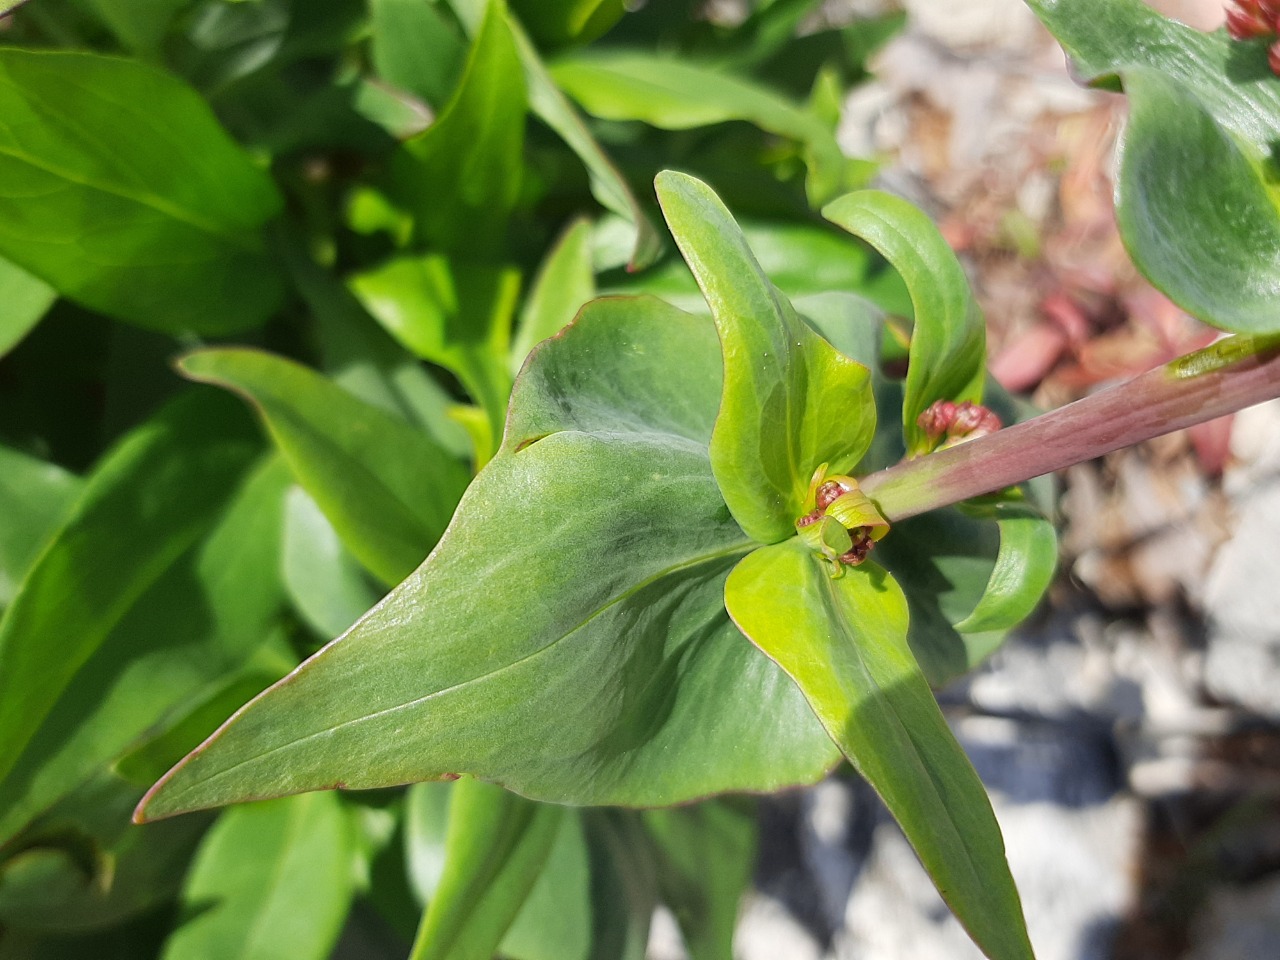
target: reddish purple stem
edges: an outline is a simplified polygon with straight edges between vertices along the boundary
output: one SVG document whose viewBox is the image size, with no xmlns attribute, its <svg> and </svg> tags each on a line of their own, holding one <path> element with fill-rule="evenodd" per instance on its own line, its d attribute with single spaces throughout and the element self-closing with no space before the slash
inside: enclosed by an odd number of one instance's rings
<svg viewBox="0 0 1280 960">
<path fill-rule="evenodd" d="M 914 460 L 909 460 L 860 479 L 861 488 L 889 520 L 899 520 L 1022 482 L 1160 435 L 1182 429 L 1280 396 L 1280 337 L 1235 336 L 1146 373 L 1134 379 L 1025 422 Z"/>
</svg>

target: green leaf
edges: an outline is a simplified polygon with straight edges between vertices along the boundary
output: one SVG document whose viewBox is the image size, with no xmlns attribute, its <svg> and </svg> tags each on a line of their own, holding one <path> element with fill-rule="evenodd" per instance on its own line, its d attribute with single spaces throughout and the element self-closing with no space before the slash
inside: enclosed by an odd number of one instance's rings
<svg viewBox="0 0 1280 960">
<path fill-rule="evenodd" d="M 240 960 L 321 960 L 329 956 L 344 923 L 353 895 L 354 834 L 350 820 L 337 796 L 329 794 L 313 794 L 235 808 L 224 813 L 202 842 L 181 897 L 185 918 L 168 940 L 161 960 L 197 960 L 214 957 L 234 957 Z"/>
<path fill-rule="evenodd" d="M 218 397 L 185 396 L 125 438 L 94 472 L 69 519 L 26 578 L 0 622 L 0 781 L 11 787 L 7 777 L 44 720 L 77 675 L 139 599 L 206 532 L 224 507 L 257 447 L 248 418 Z"/>
<path fill-rule="evenodd" d="M 632 226 L 635 234 L 629 268 L 639 270 L 650 265 L 662 250 L 661 240 L 648 217 L 623 176 L 595 139 L 570 101 L 561 90 L 518 23 L 509 21 L 525 73 L 530 110 L 561 138 L 585 165 L 592 194 L 606 209 L 616 214 Z"/>
<path fill-rule="evenodd" d="M 375 589 L 352 554 L 345 549 L 337 532 L 311 496 L 301 487 L 295 486 L 287 493 L 283 535 L 282 574 L 287 592 L 299 614 L 321 637 L 328 638 L 342 634 L 381 597 L 381 592 Z"/>
<path fill-rule="evenodd" d="M 56 299 L 57 293 L 52 287 L 8 261 L 0 257 L 0 358 L 12 350 L 41 319 Z"/>
<path fill-rule="evenodd" d="M 282 284 L 265 250 L 260 228 L 279 208 L 280 198 L 268 177 L 253 165 L 216 122 L 207 104 L 191 89 L 160 70 L 130 61 L 91 54 L 0 49 L 0 115 L 7 119 L 0 133 L 0 253 L 70 298 L 120 320 L 163 331 L 219 335 L 255 326 L 276 309 L 282 298 Z"/>
<path fill-rule="evenodd" d="M 31 716 L 19 734 L 28 738 L 0 784 L 0 841 L 8 837 L 95 773 L 116 761 L 140 740 L 222 684 L 225 676 L 240 669 L 268 639 L 284 602 L 278 572 L 280 515 L 288 474 L 280 463 L 269 463 L 248 475 L 213 527 L 207 520 L 202 541 L 175 561 L 141 594 L 126 595 L 128 606 L 116 613 L 93 652 L 79 663 L 44 716 Z M 64 554 L 64 584 L 80 584 L 101 576 L 94 559 L 114 560 L 99 542 L 94 551 L 67 557 L 66 543 L 86 531 L 73 520 L 63 531 L 32 576 L 34 580 L 50 557 Z M 181 465 L 171 462 L 152 465 L 189 481 L 177 491 L 154 485 L 141 492 L 156 497 L 207 497 L 219 507 L 228 497 L 213 478 L 192 480 Z M 137 514 L 119 508 L 112 528 L 103 523 L 91 529 L 99 537 L 114 536 L 132 544 L 125 531 L 140 524 Z M 28 641 L 45 652 L 64 643 L 57 632 L 41 632 Z M 89 479 L 86 500 L 100 489 L 101 470 Z M 16 614 L 28 587 L 11 608 Z M 156 509 L 144 499 L 143 509 Z"/>
<path fill-rule="evenodd" d="M 90 0 L 90 5 L 98 16 L 116 36 L 127 50 L 148 59 L 157 59 L 161 51 L 161 43 L 176 12 L 186 4 L 187 0 Z"/>
<path fill-rule="evenodd" d="M 511 384 L 508 356 L 511 324 L 518 297 L 519 275 L 514 269 L 458 262 L 435 255 L 397 258 L 376 269 L 355 275 L 350 282 L 352 291 L 382 326 L 416 356 L 445 367 L 456 375 L 487 416 L 493 437 L 500 437 Z M 480 448 L 476 454 L 484 462 L 492 450 Z"/>
<path fill-rule="evenodd" d="M 855 184 L 847 178 L 849 163 L 835 140 L 834 131 L 814 114 L 758 84 L 712 67 L 671 56 L 621 51 L 590 50 L 560 59 L 550 69 L 556 82 L 592 115 L 608 120 L 639 120 L 662 129 L 683 130 L 738 120 L 749 122 L 766 132 L 802 143 L 809 171 L 806 187 L 810 205 L 819 206 Z"/>
<path fill-rule="evenodd" d="M 739 636 L 723 612 L 723 581 L 734 561 L 752 547 L 719 498 L 706 451 L 719 393 L 719 352 L 711 324 L 648 299 L 595 301 L 562 335 L 536 348 L 516 389 L 503 448 L 470 487 L 450 528 L 424 566 L 346 634 L 244 710 L 156 787 L 140 814 L 152 818 L 240 799 L 332 786 L 371 787 L 471 773 L 535 798 L 577 804 L 668 804 L 727 790 L 768 790 L 818 779 L 834 759 L 834 750 L 793 684 Z"/>
<path fill-rule="evenodd" d="M 533 36 L 542 44 L 586 43 L 606 32 L 623 14 L 627 8 L 624 0 L 511 0 L 512 9 Z"/>
<path fill-rule="evenodd" d="M 439 106 L 444 104 L 455 87 L 466 60 L 467 46 L 437 6 L 422 0 L 373 0 L 370 4 L 373 62 L 378 75 L 387 82 L 416 95 L 429 104 Z"/>
<path fill-rule="evenodd" d="M 749 887 L 755 862 L 757 833 L 754 805 L 748 802 L 712 801 L 686 807 L 646 811 L 642 815 L 646 829 L 655 844 L 658 867 L 657 877 L 661 898 L 672 910 L 682 930 L 692 960 L 733 960 L 732 944 L 741 900 Z"/>
<path fill-rule="evenodd" d="M 98 932 L 174 898 L 191 854 L 210 819 L 202 816 L 154 826 L 162 829 L 139 829 L 129 824 L 129 812 L 142 790 L 101 772 L 59 803 L 12 844 L 0 848 L 0 922 L 5 928 L 2 949 L 10 946 L 10 934 L 15 930 L 46 931 L 63 937 L 81 931 Z M 97 949 L 79 956 L 99 956 Z"/>
<path fill-rule="evenodd" d="M 1057 540 L 1052 523 L 1032 507 L 1014 503 L 996 503 L 985 512 L 996 520 L 1000 533 L 999 553 L 982 598 L 969 616 L 954 626 L 961 633 L 975 633 L 996 630 L 1006 630 L 1018 624 L 1033 612 L 1053 579 L 1057 564 Z"/>
<path fill-rule="evenodd" d="M 736 520 L 753 539 L 769 544 L 793 536 L 815 470 L 826 463 L 834 474 L 850 473 L 867 449 L 876 425 L 869 370 L 837 351 L 797 316 L 792 306 L 761 270 L 735 221 L 708 186 L 688 176 L 666 170 L 657 179 L 659 199 L 680 249 L 698 281 L 715 318 L 724 356 L 724 389 L 711 447 L 712 464 L 719 487 Z"/>
<path fill-rule="evenodd" d="M 486 960 L 491 957 L 525 901 L 545 863 L 561 824 L 562 808 L 528 801 L 491 785 L 466 778 L 455 784 L 450 802 L 443 871 L 418 932 L 412 954 L 413 960 Z"/>
<path fill-rule="evenodd" d="M 415 215 L 417 238 L 430 245 L 474 259 L 484 259 L 501 250 L 509 216 L 519 199 L 523 168 L 523 143 L 527 102 L 524 73 L 502 0 L 489 0 L 488 10 L 473 43 L 459 86 L 433 125 L 405 144 L 392 166 L 399 191 Z"/>
<path fill-rule="evenodd" d="M 578 219 L 566 230 L 543 263 L 526 300 L 511 353 L 512 373 L 518 372 L 529 353 L 538 343 L 556 334 L 570 322 L 584 304 L 595 296 L 591 243 L 592 227 L 589 221 Z"/>
<path fill-rule="evenodd" d="M 498 952 L 511 960 L 590 960 L 594 920 L 597 912 L 592 898 L 604 895 L 605 882 L 593 882 L 591 858 L 581 813 L 573 808 L 563 808 L 560 825 L 543 868 L 519 913 L 503 938 Z"/>
<path fill-rule="evenodd" d="M 82 488 L 81 480 L 57 466 L 0 446 L 0 613 L 9 604 L 31 565 L 51 540 Z"/>
<path fill-rule="evenodd" d="M 981 402 L 985 375 L 985 324 L 961 266 L 932 221 L 909 202 L 878 191 L 863 191 L 844 196 L 823 209 L 823 216 L 874 246 L 900 272 L 911 294 L 915 315 L 903 409 L 903 426 L 909 457 L 928 451 L 930 442 L 916 420 L 936 400 Z"/>
<path fill-rule="evenodd" d="M 441 535 L 468 477 L 465 468 L 413 427 L 375 407 L 369 406 L 305 367 L 259 351 L 237 348 L 202 350 L 182 358 L 179 368 L 189 378 L 234 389 L 255 406 L 299 482 L 314 498 L 348 547 L 366 567 L 389 584 L 399 582 L 419 563 Z"/>
<path fill-rule="evenodd" d="M 755 550 L 734 569 L 726 586 L 726 604 L 737 626 L 793 677 L 827 730 L 854 766 L 881 795 L 960 922 L 991 960 L 1029 960 L 1033 957 L 1017 892 L 1007 866 L 1001 834 L 983 786 L 952 734 L 906 643 L 908 607 L 900 588 L 882 569 L 870 563 L 848 570 L 838 579 L 797 540 Z"/>
<path fill-rule="evenodd" d="M 1029 5 L 1063 45 L 1081 76 L 1098 84 L 1117 76 L 1131 99 L 1130 123 L 1124 134 L 1117 194 L 1117 216 L 1124 242 L 1140 271 L 1181 307 L 1214 326 L 1247 334 L 1280 330 L 1274 307 L 1275 291 L 1280 287 L 1280 236 L 1274 186 L 1277 174 L 1273 147 L 1280 138 L 1280 81 L 1268 70 L 1266 41 L 1236 42 L 1221 30 L 1208 34 L 1167 18 L 1137 0 L 1029 0 Z"/>
</svg>

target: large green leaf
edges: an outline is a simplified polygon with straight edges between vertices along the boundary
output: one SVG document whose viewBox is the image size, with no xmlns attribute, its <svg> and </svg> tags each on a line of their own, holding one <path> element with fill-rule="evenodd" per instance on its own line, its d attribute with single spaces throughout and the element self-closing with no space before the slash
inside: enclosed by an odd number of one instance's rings
<svg viewBox="0 0 1280 960">
<path fill-rule="evenodd" d="M 79 670 L 95 654 L 134 605 L 209 528 L 231 496 L 237 481 L 258 447 L 249 419 L 222 398 L 203 393 L 184 397 L 125 438 L 98 466 L 65 525 L 29 574 L 0 622 L 0 783 L 5 779 Z"/>
<path fill-rule="evenodd" d="M 507 220 L 519 197 L 523 168 L 523 145 L 527 100 L 523 67 L 508 23 L 503 0 L 489 0 L 487 12 L 474 40 L 459 86 L 434 123 L 425 132 L 406 142 L 393 167 L 400 192 L 415 215 L 417 237 L 433 246 L 480 260 L 499 252 L 506 232 Z"/>
<path fill-rule="evenodd" d="M 1097 83 L 1118 76 L 1131 100 L 1130 121 L 1123 138 L 1117 193 L 1117 216 L 1123 238 L 1138 268 L 1177 304 L 1210 324 L 1240 333 L 1263 333 L 1280 329 L 1274 303 L 1280 284 L 1280 218 L 1277 214 L 1275 145 L 1280 139 L 1280 82 L 1267 67 L 1267 41 L 1236 42 L 1221 30 L 1209 34 L 1164 17 L 1138 0 L 1028 0 L 1030 6 L 1066 49 L 1081 76 Z"/>
<path fill-rule="evenodd" d="M 442 106 L 454 88 L 466 60 L 467 46 L 437 5 L 421 0 L 370 0 L 373 63 L 379 76 L 384 80 L 416 95 L 431 105 Z"/>
<path fill-rule="evenodd" d="M 42 318 L 56 299 L 56 291 L 49 285 L 7 260 L 0 258 L 0 358 L 9 352 Z"/>
<path fill-rule="evenodd" d="M 593 136 L 574 107 L 553 78 L 534 47 L 517 23 L 510 23 L 525 72 L 530 108 L 537 117 L 558 135 L 581 160 L 586 169 L 592 194 L 606 208 L 631 225 L 634 237 L 630 263 L 630 269 L 637 270 L 650 265 L 661 251 L 661 241 L 651 222 L 624 178 Z"/>
<path fill-rule="evenodd" d="M 741 899 L 749 887 L 755 861 L 757 830 L 754 805 L 748 802 L 712 801 L 668 810 L 645 811 L 642 815 L 646 829 L 655 846 L 660 896 L 672 910 L 682 930 L 692 960 L 733 960 L 732 946 Z"/>
<path fill-rule="evenodd" d="M 57 466 L 0 446 L 0 614 L 8 605 L 29 568 L 49 542 L 80 491 L 82 484 L 78 478 Z"/>
<path fill-rule="evenodd" d="M 179 367 L 188 377 L 233 389 L 255 405 L 302 486 L 312 495 L 348 547 L 371 571 L 389 584 L 399 582 L 418 564 L 442 534 L 468 478 L 464 467 L 412 426 L 359 400 L 307 368 L 263 352 L 239 348 L 201 350 L 183 357 Z"/>
<path fill-rule="evenodd" d="M 927 452 L 931 442 L 917 423 L 918 416 L 937 400 L 980 402 L 985 378 L 985 324 L 961 266 L 932 221 L 917 208 L 902 199 L 878 191 L 863 191 L 845 196 L 823 208 L 823 216 L 874 246 L 900 272 L 911 294 L 915 319 L 902 413 L 908 456 Z"/>
<path fill-rule="evenodd" d="M 0 784 L 0 840 L 8 837 L 53 803 L 131 749 L 137 741 L 222 683 L 225 675 L 239 669 L 268 638 L 284 601 L 279 575 L 279 535 L 283 495 L 290 477 L 281 463 L 269 463 L 250 474 L 202 542 L 182 556 L 119 613 L 92 654 L 82 661 L 44 717 L 31 717 L 22 733 L 30 737 Z M 67 567 L 65 584 L 77 584 L 97 575 L 88 556 Z M 182 498 L 206 495 L 219 504 L 220 489 L 193 483 L 168 494 Z M 138 518 L 122 510 L 115 517 L 114 535 L 129 542 L 124 530 Z M 36 634 L 43 650 L 57 649 L 58 633 Z M 50 550 L 53 554 L 61 549 L 74 526 L 67 527 Z M 167 463 L 159 468 L 178 473 L 182 467 Z M 92 493 L 101 474 L 94 474 L 87 487 Z M 97 536 L 108 536 L 107 528 L 97 527 Z"/>
<path fill-rule="evenodd" d="M 659 198 L 674 235 L 712 310 L 724 354 L 724 388 L 711 447 L 711 462 L 723 497 L 742 528 L 758 542 L 777 542 L 794 534 L 815 469 L 827 463 L 832 474 L 849 474 L 867 449 L 876 425 L 869 370 L 841 354 L 798 317 L 790 303 L 762 272 L 734 219 L 708 186 L 691 177 L 667 171 L 656 180 Z"/>
<path fill-rule="evenodd" d="M 338 796 L 314 794 L 235 808 L 226 812 L 204 838 L 181 895 L 185 916 L 166 944 L 161 960 L 200 960 L 217 956 L 242 960 L 322 960 L 329 956 L 348 912 L 353 893 L 354 830 Z"/>
<path fill-rule="evenodd" d="M 222 334 L 259 324 L 282 300 L 282 284 L 265 249 L 260 229 L 281 204 L 274 186 L 217 124 L 207 104 L 191 89 L 162 71 L 136 62 L 91 54 L 1 49 L 0 58 L 0 200 L 0 253 L 74 300 L 115 318 L 159 330 Z"/>
<path fill-rule="evenodd" d="M 480 781 L 464 778 L 451 791 L 442 873 L 421 924 L 412 953 L 413 960 L 487 960 L 492 957 L 506 931 L 522 907 L 545 864 L 560 827 L 564 808 L 546 804 L 537 804 Z"/>
<path fill-rule="evenodd" d="M 375 269 L 358 274 L 351 279 L 351 290 L 382 326 L 414 354 L 446 368 L 455 374 L 487 416 L 493 438 L 500 438 L 511 382 L 508 357 L 511 327 L 519 289 L 519 275 L 514 269 L 454 261 L 432 253 L 422 257 L 399 257 Z M 493 451 L 477 450 L 477 459 L 483 463 Z"/>
<path fill-rule="evenodd" d="M 469 773 L 535 798 L 574 803 L 668 804 L 726 790 L 766 790 L 819 778 L 833 760 L 834 750 L 794 685 L 740 636 L 725 616 L 721 594 L 728 569 L 752 545 L 731 518 L 714 483 L 707 452 L 719 390 L 719 355 L 712 325 L 650 299 L 596 300 L 567 331 L 536 349 L 515 391 L 504 447 L 470 487 L 450 528 L 422 567 L 345 635 L 244 710 L 156 787 L 140 813 L 151 818 L 247 798 L 336 786 L 369 787 Z"/>
<path fill-rule="evenodd" d="M 589 960 L 592 944 L 593 923 L 597 914 L 593 900 L 603 894 L 606 884 L 592 877 L 591 858 L 581 812 L 565 807 L 559 827 L 543 868 L 528 897 L 502 941 L 498 952 L 511 960 Z"/>
<path fill-rule="evenodd" d="M 810 203 L 817 207 L 854 185 L 848 172 L 857 169 L 861 183 L 863 168 L 847 159 L 836 142 L 833 129 L 813 114 L 763 86 L 717 69 L 672 56 L 622 51 L 590 50 L 561 59 L 552 66 L 553 78 L 591 114 L 609 120 L 639 120 L 663 129 L 681 130 L 738 120 L 750 122 L 764 131 L 800 142 L 804 146 L 809 169 L 806 188 Z"/>
<path fill-rule="evenodd" d="M 981 782 L 955 740 L 907 644 L 908 607 L 900 588 L 883 570 L 870 562 L 832 578 L 825 564 L 796 539 L 756 550 L 735 568 L 726 586 L 726 604 L 737 626 L 796 680 L 826 729 L 852 763 L 884 799 L 954 913 L 980 947 L 994 960 L 1029 960 L 1033 957 L 1017 892 L 1009 872 L 1000 831 Z"/>
</svg>

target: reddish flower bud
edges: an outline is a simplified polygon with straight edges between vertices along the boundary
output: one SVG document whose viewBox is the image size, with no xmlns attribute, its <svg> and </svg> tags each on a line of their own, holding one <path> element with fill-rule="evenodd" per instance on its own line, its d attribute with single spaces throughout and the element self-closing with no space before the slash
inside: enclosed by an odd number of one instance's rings
<svg viewBox="0 0 1280 960">
<path fill-rule="evenodd" d="M 917 417 L 917 426 L 932 440 L 938 440 L 947 432 L 953 422 L 956 415 L 957 407 L 953 402 L 946 400 L 938 400 L 932 404 Z"/>
<path fill-rule="evenodd" d="M 839 563 L 851 566 L 857 566 L 864 562 L 867 558 L 874 546 L 874 539 L 864 531 L 860 537 L 855 537 L 852 548 L 837 559 Z"/>
<path fill-rule="evenodd" d="M 1236 7 L 1228 7 L 1226 11 L 1226 27 L 1229 34 L 1233 39 L 1240 40 L 1252 39 L 1273 34 L 1275 30 L 1275 20 L 1266 18 L 1258 10 L 1250 11 Z"/>
<path fill-rule="evenodd" d="M 824 511 L 834 502 L 847 491 L 843 485 L 835 481 L 826 481 L 818 489 L 816 495 L 816 507 L 818 511 Z"/>
<path fill-rule="evenodd" d="M 950 439 L 969 439 L 994 433 L 1002 427 L 1002 423 L 997 415 L 987 408 L 965 401 L 956 408 L 956 414 L 947 432 Z"/>
</svg>

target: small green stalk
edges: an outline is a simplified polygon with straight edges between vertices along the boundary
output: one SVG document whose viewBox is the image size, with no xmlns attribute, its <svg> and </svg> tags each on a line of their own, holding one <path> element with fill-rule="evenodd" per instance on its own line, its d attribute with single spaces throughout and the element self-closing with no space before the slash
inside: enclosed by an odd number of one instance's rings
<svg viewBox="0 0 1280 960">
<path fill-rule="evenodd" d="M 1025 422 L 927 456 L 903 462 L 860 479 L 860 487 L 890 521 L 903 519 L 1034 478 L 1148 439 L 1201 423 L 1280 396 L 1280 335 L 1230 337 L 1118 385 Z"/>
</svg>

